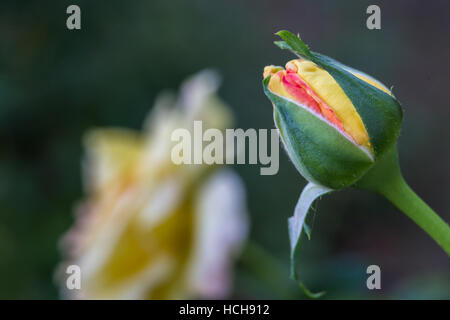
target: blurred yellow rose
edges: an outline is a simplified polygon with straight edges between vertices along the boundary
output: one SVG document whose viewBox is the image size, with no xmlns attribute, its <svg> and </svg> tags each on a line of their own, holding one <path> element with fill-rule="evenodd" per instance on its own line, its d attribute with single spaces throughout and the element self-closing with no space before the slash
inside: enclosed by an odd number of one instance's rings
<svg viewBox="0 0 450 320">
<path fill-rule="evenodd" d="M 59 272 L 64 297 L 91 299 L 166 299 L 189 298 L 223 298 L 229 293 L 233 260 L 247 234 L 245 191 L 240 178 L 230 169 L 224 166 L 192 165 L 174 165 L 170 157 L 173 144 L 169 136 L 175 128 L 191 128 L 194 120 L 202 120 L 204 127 L 223 129 L 231 125 L 232 118 L 229 109 L 215 94 L 218 86 L 217 76 L 211 71 L 203 71 L 184 82 L 177 100 L 173 95 L 165 94 L 159 98 L 141 133 L 123 129 L 99 129 L 91 131 L 85 138 L 87 156 L 83 163 L 85 187 L 88 195 L 78 210 L 77 223 L 62 240 L 62 248 L 66 258 L 60 270 L 73 263 L 81 268 L 81 290 L 69 290 L 65 288 L 65 273 Z"/>
</svg>

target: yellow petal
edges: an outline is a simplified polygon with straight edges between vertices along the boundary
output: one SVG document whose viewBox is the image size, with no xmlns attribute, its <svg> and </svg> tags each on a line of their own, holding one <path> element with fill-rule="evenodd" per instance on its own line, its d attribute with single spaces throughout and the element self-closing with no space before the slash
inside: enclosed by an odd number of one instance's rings
<svg viewBox="0 0 450 320">
<path fill-rule="evenodd" d="M 280 96 L 295 100 L 287 91 L 284 86 L 282 82 L 281 76 L 282 72 L 286 72 L 280 67 L 268 66 L 264 68 L 264 77 L 265 79 L 268 75 L 272 75 L 271 76 L 268 86 L 269 90 L 274 93 Z"/>
<path fill-rule="evenodd" d="M 386 93 L 390 95 L 392 95 L 389 89 L 388 89 L 383 85 L 382 84 L 366 75 L 362 74 L 350 69 L 351 70 L 347 70 L 350 72 L 355 76 L 364 81 L 377 88 Z"/>
<path fill-rule="evenodd" d="M 88 187 L 92 190 L 98 191 L 107 185 L 125 171 L 137 158 L 143 146 L 143 143 L 138 133 L 131 130 L 121 129 L 98 129 L 90 132 L 85 138 L 85 143 L 87 151 L 87 163 L 85 163 L 86 177 Z"/>
<path fill-rule="evenodd" d="M 369 136 L 361 119 L 351 101 L 347 96 L 339 85 L 329 73 L 322 69 L 312 62 L 301 60 L 294 60 L 289 63 L 289 67 L 295 66 L 299 75 L 316 93 L 323 100 L 334 110 L 337 116 L 342 122 L 345 131 L 351 135 L 358 144 L 366 146 L 370 148 Z"/>
</svg>

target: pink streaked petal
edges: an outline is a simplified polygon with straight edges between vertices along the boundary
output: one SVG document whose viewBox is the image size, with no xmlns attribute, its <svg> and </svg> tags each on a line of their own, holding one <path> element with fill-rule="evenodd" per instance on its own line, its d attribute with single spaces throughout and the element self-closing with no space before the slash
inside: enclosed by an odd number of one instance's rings
<svg viewBox="0 0 450 320">
<path fill-rule="evenodd" d="M 323 117 L 336 126 L 342 131 L 344 130 L 341 120 L 338 118 L 333 109 L 328 106 L 313 90 L 306 82 L 301 79 L 299 75 L 289 68 L 283 80 L 286 88 L 291 95 L 299 102 L 309 107 L 316 112 L 322 115 Z"/>
<path fill-rule="evenodd" d="M 304 88 L 297 83 L 297 79 L 294 77 L 300 78 L 296 75 L 291 73 L 286 73 L 282 78 L 283 85 L 289 94 L 299 103 L 308 107 L 317 113 L 321 114 L 320 105 L 308 94 Z"/>
</svg>

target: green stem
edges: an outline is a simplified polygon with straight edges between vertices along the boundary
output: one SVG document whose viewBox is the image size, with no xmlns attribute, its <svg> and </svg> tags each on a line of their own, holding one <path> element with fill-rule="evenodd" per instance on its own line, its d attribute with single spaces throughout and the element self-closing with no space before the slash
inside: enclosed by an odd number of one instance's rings
<svg viewBox="0 0 450 320">
<path fill-rule="evenodd" d="M 357 187 L 374 191 L 384 196 L 418 225 L 439 244 L 448 255 L 450 255 L 450 226 L 436 214 L 408 185 L 402 176 L 398 162 L 398 156 L 396 146 L 391 151 L 378 161 L 376 165 L 357 183 Z"/>
<path fill-rule="evenodd" d="M 410 218 L 426 232 L 450 255 L 450 229 L 447 223 L 440 218 L 408 185 L 403 178 L 400 176 L 393 179 L 388 179 L 389 183 L 385 184 L 384 189 L 379 192 L 383 195 Z"/>
</svg>

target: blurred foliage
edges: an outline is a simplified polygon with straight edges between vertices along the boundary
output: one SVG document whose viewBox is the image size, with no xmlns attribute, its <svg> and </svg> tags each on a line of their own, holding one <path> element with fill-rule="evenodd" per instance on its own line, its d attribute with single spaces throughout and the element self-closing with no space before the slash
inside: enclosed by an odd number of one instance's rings
<svg viewBox="0 0 450 320">
<path fill-rule="evenodd" d="M 52 279 L 55 266 L 59 260 L 57 241 L 73 222 L 72 209 L 83 195 L 80 176 L 81 140 L 85 130 L 100 126 L 120 126 L 138 128 L 158 93 L 164 89 L 178 87 L 183 78 L 206 67 L 215 67 L 223 76 L 222 96 L 235 110 L 238 128 L 273 128 L 270 103 L 264 97 L 261 86 L 262 68 L 268 64 L 284 64 L 291 55 L 276 48 L 272 43 L 276 31 L 283 29 L 299 32 L 312 48 L 375 76 L 385 83 L 394 85 L 394 92 L 405 108 L 404 128 L 400 143 L 400 156 L 407 180 L 445 220 L 450 221 L 450 150 L 446 141 L 450 136 L 448 99 L 450 79 L 449 2 L 439 1 L 428 2 L 414 1 L 379 2 L 382 13 L 382 31 L 370 31 L 365 28 L 366 11 L 369 1 L 211 1 L 203 0 L 143 1 L 25 1 L 3 0 L 0 7 L 0 298 L 58 298 L 58 293 Z M 305 242 L 301 254 L 302 277 L 312 288 L 327 289 L 329 298 L 450 298 L 450 266 L 448 257 L 416 226 L 382 198 L 359 191 L 346 190 L 324 198 L 319 204 L 318 214 L 313 214 L 313 238 Z M 234 298 L 302 298 L 301 294 L 288 279 L 288 240 L 286 218 L 290 216 L 304 182 L 281 151 L 280 172 L 275 176 L 260 176 L 258 166 L 237 166 L 247 185 L 250 210 L 252 214 L 252 239 L 263 246 L 276 260 L 277 270 L 272 273 L 253 267 L 261 264 L 258 257 L 247 256 L 238 266 Z M 370 292 L 365 288 L 366 266 L 377 263 L 382 269 L 382 291 Z M 82 30 L 69 32 L 66 27 L 66 7 L 78 3 L 82 12 Z M 274 276 L 287 283 L 282 290 L 273 288 Z"/>
</svg>

